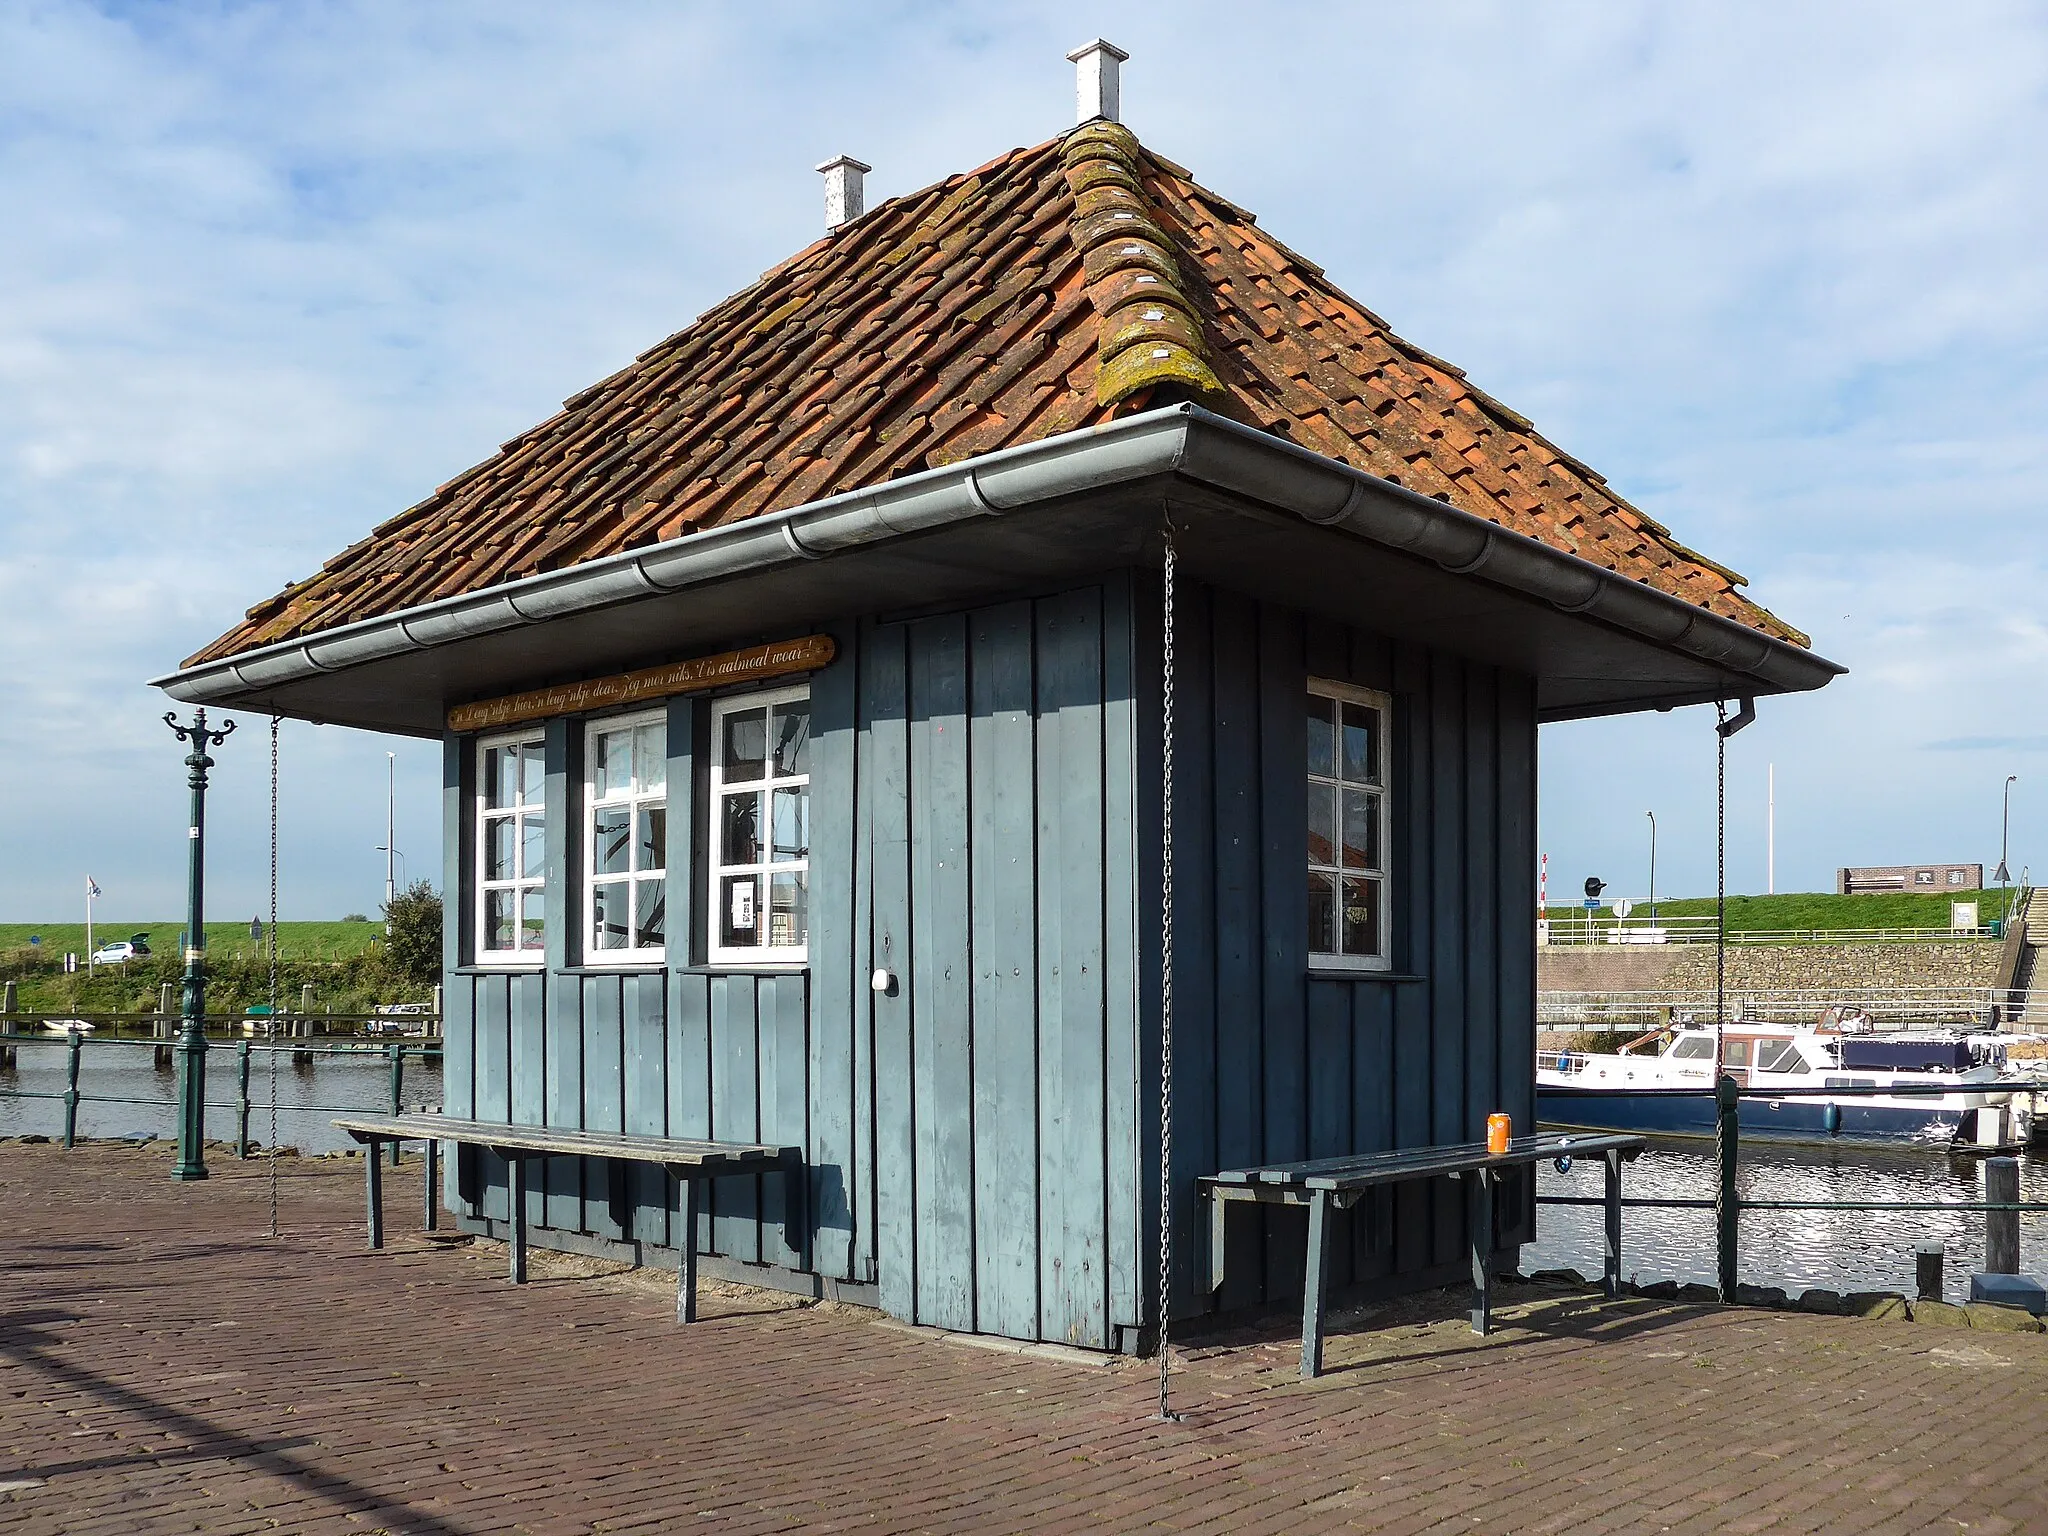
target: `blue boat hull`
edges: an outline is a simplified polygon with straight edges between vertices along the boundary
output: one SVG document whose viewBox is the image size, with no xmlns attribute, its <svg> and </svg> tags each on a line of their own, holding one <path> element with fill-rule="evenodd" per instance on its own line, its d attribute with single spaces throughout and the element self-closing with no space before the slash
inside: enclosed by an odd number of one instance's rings
<svg viewBox="0 0 2048 1536">
<path fill-rule="evenodd" d="M 1793 1142 L 1857 1141 L 1947 1146 L 1970 1111 L 1937 1103 L 1884 1105 L 1810 1098 L 1779 1100 L 1743 1098 L 1738 1109 L 1738 1131 L 1744 1139 Z M 1711 1138 L 1715 1132 L 1715 1109 L 1711 1097 L 1643 1094 L 1603 1090 L 1538 1086 L 1537 1119 L 1544 1128 L 1600 1130 Z"/>
</svg>

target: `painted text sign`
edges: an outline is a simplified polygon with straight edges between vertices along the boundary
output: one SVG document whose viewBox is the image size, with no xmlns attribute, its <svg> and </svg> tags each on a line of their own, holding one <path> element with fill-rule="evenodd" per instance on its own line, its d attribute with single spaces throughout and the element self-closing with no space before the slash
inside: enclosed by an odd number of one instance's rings
<svg viewBox="0 0 2048 1536">
<path fill-rule="evenodd" d="M 623 674 L 563 684 L 499 698 L 454 706 L 447 712 L 448 728 L 455 732 L 471 732 L 568 714 L 595 711 L 652 699 L 818 669 L 832 662 L 836 647 L 832 636 L 814 635 L 741 650 L 679 661 Z"/>
</svg>

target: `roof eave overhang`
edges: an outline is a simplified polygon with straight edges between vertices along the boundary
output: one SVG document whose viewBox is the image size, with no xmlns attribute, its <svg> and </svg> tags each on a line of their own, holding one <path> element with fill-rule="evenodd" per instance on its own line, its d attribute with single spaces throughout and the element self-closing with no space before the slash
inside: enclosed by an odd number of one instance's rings
<svg viewBox="0 0 2048 1536">
<path fill-rule="evenodd" d="M 970 524 L 1165 478 L 1208 492 L 1212 503 L 1258 508 L 1349 535 L 1370 546 L 1697 664 L 1712 673 L 1711 684 L 1694 675 L 1660 691 L 1655 684 L 1544 710 L 1544 719 L 1560 719 L 1817 688 L 1845 670 L 1815 654 L 1478 517 L 1192 405 L 1176 404 L 747 521 L 418 606 L 182 669 L 151 682 L 181 701 L 249 708 L 428 735 L 421 722 L 294 701 L 327 679 L 604 610 L 931 537 Z M 1374 628 L 1369 612 L 1351 619 Z"/>
</svg>

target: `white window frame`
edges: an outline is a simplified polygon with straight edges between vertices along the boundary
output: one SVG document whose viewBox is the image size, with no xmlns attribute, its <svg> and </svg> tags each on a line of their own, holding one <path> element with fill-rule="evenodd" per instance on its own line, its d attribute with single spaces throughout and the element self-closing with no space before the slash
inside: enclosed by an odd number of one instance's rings
<svg viewBox="0 0 2048 1536">
<path fill-rule="evenodd" d="M 524 891 L 537 890 L 546 901 L 546 871 L 535 874 L 523 870 L 512 880 L 487 880 L 490 823 L 509 818 L 517 822 L 534 813 L 526 810 L 523 797 L 515 796 L 514 807 L 493 809 L 488 805 L 485 763 L 490 752 L 509 746 L 530 748 L 544 754 L 544 733 L 523 730 L 482 737 L 475 744 L 472 826 L 475 845 L 473 865 L 473 961 L 478 967 L 522 969 L 544 968 L 546 961 L 546 930 L 538 948 L 491 949 L 488 945 L 488 893 L 499 890 L 522 891 L 517 931 L 523 935 Z M 541 795 L 537 810 L 546 840 L 547 812 L 544 758 Z M 516 855 L 523 860 L 525 839 L 515 831 L 514 846 Z"/>
<path fill-rule="evenodd" d="M 1311 786 L 1331 786 L 1336 807 L 1338 845 L 1331 850 L 1338 863 L 1324 864 L 1312 860 L 1304 846 L 1304 881 L 1311 874 L 1331 874 L 1336 880 L 1335 939 L 1341 947 L 1343 930 L 1342 883 L 1345 874 L 1378 880 L 1380 891 L 1380 948 L 1375 955 L 1357 955 L 1308 949 L 1308 968 L 1315 972 L 1378 972 L 1392 969 L 1394 913 L 1391 807 L 1394 728 L 1392 698 L 1384 692 L 1312 677 L 1305 689 L 1303 727 L 1306 731 L 1308 698 L 1328 699 L 1338 706 L 1338 733 L 1333 775 L 1306 773 L 1303 785 L 1305 798 Z M 1378 839 L 1381 860 L 1378 866 L 1347 870 L 1342 864 L 1342 789 L 1346 785 L 1370 789 L 1378 795 Z M 1377 782 L 1342 779 L 1341 707 L 1345 702 L 1377 710 L 1380 723 L 1378 774 Z"/>
<path fill-rule="evenodd" d="M 628 915 L 634 911 L 633 896 L 638 885 L 660 883 L 666 888 L 670 838 L 666 831 L 666 814 L 670 799 L 666 768 L 668 751 L 665 709 L 586 721 L 583 728 L 584 770 L 582 805 L 582 866 L 578 880 L 583 965 L 592 967 L 651 965 L 665 963 L 666 944 L 620 948 L 600 948 L 595 924 L 596 891 L 599 884 L 623 886 L 628 892 Z M 601 809 L 626 808 L 630 817 L 658 803 L 664 811 L 663 866 L 659 873 L 631 868 L 623 874 L 600 876 L 595 868 L 598 814 Z M 599 797 L 596 785 L 597 758 L 596 741 L 600 735 L 618 732 L 634 733 L 650 725 L 659 728 L 664 765 L 663 786 L 657 793 L 640 791 L 637 775 L 626 793 Z M 638 859 L 638 839 L 634 838 L 632 858 Z M 664 934 L 669 919 L 664 911 Z"/>
<path fill-rule="evenodd" d="M 709 788 L 705 829 L 706 953 L 711 966 L 750 970 L 789 969 L 807 966 L 811 913 L 808 848 L 811 774 L 776 776 L 773 771 L 773 739 L 766 743 L 762 779 L 745 781 L 748 787 L 737 793 L 760 793 L 770 808 L 760 827 L 762 859 L 752 864 L 723 863 L 722 832 L 724 803 L 728 796 L 723 757 L 725 719 L 732 714 L 812 699 L 808 684 L 793 687 L 731 695 L 711 701 Z M 722 882 L 729 876 L 753 872 L 763 879 L 771 868 L 778 873 L 800 872 L 804 875 L 806 943 L 787 946 L 727 946 L 720 942 L 724 914 L 721 909 Z M 802 860 L 777 862 L 773 858 L 772 789 L 799 786 L 805 790 L 806 854 Z M 766 888 L 756 885 L 756 908 L 758 920 L 766 922 Z"/>
</svg>

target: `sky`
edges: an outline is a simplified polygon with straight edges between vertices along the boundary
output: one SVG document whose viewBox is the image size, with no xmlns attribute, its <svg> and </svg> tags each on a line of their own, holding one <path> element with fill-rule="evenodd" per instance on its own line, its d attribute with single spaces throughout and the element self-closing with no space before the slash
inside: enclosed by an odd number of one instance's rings
<svg viewBox="0 0 2048 1536">
<path fill-rule="evenodd" d="M 2048 262 L 2048 5 L 1663 0 L 1395 5 L 640 4 L 620 0 L 129 4 L 0 0 L 0 720 L 0 921 L 78 920 L 88 872 L 108 921 L 182 914 L 186 786 L 161 695 L 145 686 L 275 592 L 821 233 L 820 161 L 844 151 L 871 163 L 869 206 L 1070 126 L 1073 46 L 1100 34 L 1125 47 L 1124 120 L 1427 350 L 1450 359 L 1692 546 L 1747 575 L 1750 593 L 1852 671 L 1817 695 L 1770 700 L 1728 751 L 1730 889 L 1766 887 L 1766 772 L 1776 765 L 1776 888 L 1829 889 L 1838 864 L 1998 858 L 2005 776 L 2011 773 L 2010 864 L 2048 871 Z M 1544 728 L 1541 832 L 1557 894 L 1593 874 L 1640 894 L 1654 810 L 1661 894 L 1706 894 L 1715 882 L 1712 718 L 1697 709 Z M 403 874 L 438 877 L 438 747 L 286 721 L 280 733 L 281 914 L 289 920 L 377 910 L 390 752 Z M 254 716 L 215 755 L 208 912 L 237 918 L 267 903 L 267 722 Z"/>
</svg>

